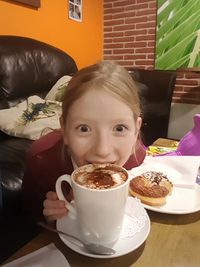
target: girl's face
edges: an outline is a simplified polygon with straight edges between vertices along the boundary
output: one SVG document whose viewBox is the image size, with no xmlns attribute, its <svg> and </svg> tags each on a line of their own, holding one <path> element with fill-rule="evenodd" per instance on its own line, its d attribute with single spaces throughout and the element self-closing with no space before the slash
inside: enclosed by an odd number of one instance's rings
<svg viewBox="0 0 200 267">
<path fill-rule="evenodd" d="M 69 110 L 65 126 L 64 126 L 61 120 L 61 126 L 63 131 L 64 143 L 68 146 L 71 156 L 77 165 L 79 167 L 86 164 L 93 163 L 111 163 L 123 166 L 131 154 L 133 153 L 138 132 L 141 122 L 140 117 L 135 124 L 132 110 L 125 104 L 108 92 L 94 90 L 90 90 L 72 104 Z"/>
</svg>

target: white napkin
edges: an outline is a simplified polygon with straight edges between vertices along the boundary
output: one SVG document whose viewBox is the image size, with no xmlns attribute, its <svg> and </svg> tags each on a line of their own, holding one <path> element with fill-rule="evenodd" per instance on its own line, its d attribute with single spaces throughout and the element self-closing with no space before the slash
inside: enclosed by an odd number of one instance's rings
<svg viewBox="0 0 200 267">
<path fill-rule="evenodd" d="M 147 156 L 144 161 L 143 164 L 138 167 L 134 168 L 130 171 L 130 176 L 135 176 L 147 171 L 158 171 L 162 172 L 167 175 L 169 179 L 173 182 L 174 186 L 181 187 L 191 188 L 191 189 L 195 186 L 199 167 L 200 165 L 200 156 L 165 156 L 157 157 Z"/>
<path fill-rule="evenodd" d="M 5 265 L 2 266 L 5 267 L 53 267 L 57 266 L 62 267 L 70 267 L 70 266 L 68 262 L 64 256 L 56 247 L 52 242 L 51 244 L 25 256 L 13 261 Z"/>
</svg>

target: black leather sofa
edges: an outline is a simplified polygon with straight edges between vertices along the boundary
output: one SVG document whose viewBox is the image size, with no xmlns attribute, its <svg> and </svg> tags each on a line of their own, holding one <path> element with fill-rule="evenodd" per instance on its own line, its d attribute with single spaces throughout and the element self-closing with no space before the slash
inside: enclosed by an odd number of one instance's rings
<svg viewBox="0 0 200 267">
<path fill-rule="evenodd" d="M 59 78 L 65 75 L 70 75 L 77 71 L 77 67 L 75 61 L 68 55 L 62 51 L 54 47 L 39 41 L 24 37 L 10 36 L 0 36 L 0 109 L 5 109 L 11 107 L 33 95 L 37 95 L 43 98 Z M 12 206 L 17 202 L 13 200 L 14 195 L 17 196 L 21 188 L 21 180 L 23 176 L 25 153 L 32 141 L 27 139 L 14 137 L 9 136 L 2 132 L 0 132 L 0 172 L 2 189 L 1 204 L 4 212 L 10 211 L 10 206 Z"/>
<path fill-rule="evenodd" d="M 48 44 L 30 38 L 15 36 L 1 36 L 0 37 L 0 109 L 7 109 L 23 101 L 34 94 L 44 98 L 48 92 L 60 77 L 67 75 L 71 75 L 77 71 L 77 67 L 74 59 L 64 52 Z M 19 206 L 22 180 L 25 164 L 25 155 L 32 142 L 31 140 L 20 138 L 10 136 L 1 131 L 0 132 L 0 221 L 0 261 L 26 242 L 34 232 L 30 228 L 26 228 L 27 222 L 25 217 L 21 214 L 20 205 Z"/>
</svg>

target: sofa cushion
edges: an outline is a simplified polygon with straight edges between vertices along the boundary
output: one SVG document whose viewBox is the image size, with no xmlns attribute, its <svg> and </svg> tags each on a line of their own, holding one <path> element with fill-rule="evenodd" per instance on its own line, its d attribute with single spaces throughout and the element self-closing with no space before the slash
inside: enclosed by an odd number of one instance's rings
<svg viewBox="0 0 200 267">
<path fill-rule="evenodd" d="M 45 100 L 57 101 L 62 102 L 63 98 L 64 91 L 69 82 L 72 77 L 67 75 L 66 75 L 62 77 L 54 84 L 54 85 L 50 90 L 48 94 L 46 95 Z"/>
<path fill-rule="evenodd" d="M 0 110 L 0 129 L 7 134 L 12 136 L 30 139 L 35 140 L 42 136 L 47 129 L 56 129 L 60 127 L 59 120 L 61 109 L 61 104 L 60 102 L 45 100 L 37 96 L 31 96 L 26 100 L 12 108 Z"/>
</svg>

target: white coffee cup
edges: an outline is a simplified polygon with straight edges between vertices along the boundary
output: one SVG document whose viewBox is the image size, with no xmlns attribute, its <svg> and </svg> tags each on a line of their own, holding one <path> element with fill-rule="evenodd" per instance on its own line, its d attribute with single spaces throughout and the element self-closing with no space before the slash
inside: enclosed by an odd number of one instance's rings
<svg viewBox="0 0 200 267">
<path fill-rule="evenodd" d="M 71 176 L 67 175 L 63 175 L 59 177 L 56 183 L 56 191 L 60 199 L 65 201 L 68 212 L 67 216 L 71 216 L 76 219 L 79 229 L 79 233 L 82 240 L 89 243 L 93 243 L 112 246 L 119 238 L 122 227 L 125 212 L 125 208 L 128 195 L 129 180 L 128 173 L 124 168 L 111 164 L 96 165 L 90 164 L 76 169 Z M 85 175 L 99 175 L 98 172 L 102 175 L 102 170 L 108 174 L 104 182 L 101 178 L 100 184 L 97 177 L 97 184 L 81 185 L 76 180 L 78 176 L 80 182 Z M 72 186 L 74 198 L 74 206 L 69 203 L 64 196 L 61 187 L 63 181 L 67 182 Z M 106 186 L 106 181 L 107 177 L 112 184 L 114 180 L 114 185 L 108 183 Z M 110 171 L 116 174 L 111 174 L 111 179 L 109 176 Z M 124 180 L 120 183 L 122 176 Z"/>
</svg>

